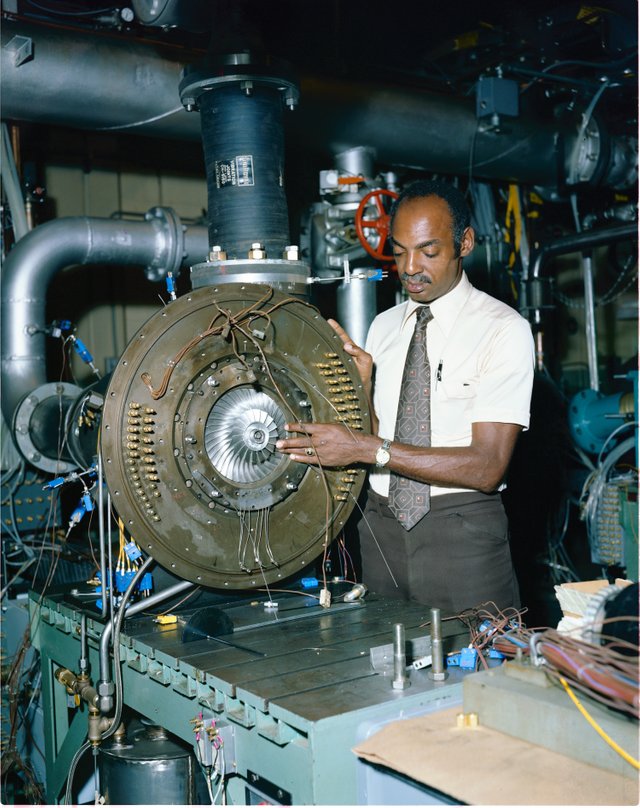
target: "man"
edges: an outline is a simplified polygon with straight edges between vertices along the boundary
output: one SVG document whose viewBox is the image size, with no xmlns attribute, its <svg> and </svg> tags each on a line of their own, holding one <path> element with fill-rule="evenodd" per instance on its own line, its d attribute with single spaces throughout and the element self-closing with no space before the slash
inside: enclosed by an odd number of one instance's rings
<svg viewBox="0 0 640 808">
<path fill-rule="evenodd" d="M 368 503 L 360 527 L 363 579 L 377 593 L 415 600 L 453 614 L 491 600 L 501 609 L 519 605 L 519 594 L 509 550 L 506 518 L 499 493 L 519 432 L 528 427 L 534 360 L 533 341 L 528 323 L 510 307 L 472 287 L 462 267 L 462 260 L 473 251 L 475 237 L 465 199 L 457 189 L 445 183 L 420 181 L 408 186 L 393 206 L 390 235 L 399 277 L 410 299 L 378 315 L 370 328 L 365 350 L 354 345 L 337 323 L 330 321 L 357 366 L 367 390 L 373 392 L 374 434 L 354 432 L 335 424 L 288 424 L 287 428 L 303 435 L 278 442 L 278 448 L 298 461 L 330 467 L 360 463 L 372 465 Z M 408 400 L 400 388 L 417 380 L 420 399 Z M 407 421 L 417 437 L 403 440 Z"/>
</svg>

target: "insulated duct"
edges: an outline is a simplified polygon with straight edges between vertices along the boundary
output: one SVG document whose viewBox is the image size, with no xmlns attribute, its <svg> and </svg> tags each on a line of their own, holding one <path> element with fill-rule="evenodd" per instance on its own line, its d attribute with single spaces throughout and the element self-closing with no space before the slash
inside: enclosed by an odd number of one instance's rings
<svg viewBox="0 0 640 808">
<path fill-rule="evenodd" d="M 210 253 L 206 262 L 191 266 L 192 288 L 221 283 L 269 283 L 287 293 L 307 297 L 308 266 L 300 262 L 298 247 L 289 243 L 288 215 L 284 184 L 284 143 L 282 118 L 284 107 L 295 109 L 299 92 L 296 82 L 289 78 L 285 67 L 244 51 L 206 61 L 203 66 L 186 68 L 180 86 L 180 97 L 187 110 L 200 112 L 208 189 Z"/>
<path fill-rule="evenodd" d="M 262 243 L 268 255 L 281 255 L 290 241 L 284 182 L 284 154 L 282 120 L 282 101 L 277 91 L 259 88 L 248 98 L 236 87 L 223 87 L 203 94 L 200 104 L 200 111 L 207 178 L 210 246 L 222 245 L 230 258 L 245 258 L 254 242 Z"/>
<path fill-rule="evenodd" d="M 287 203 L 284 188 L 284 155 L 283 112 L 285 107 L 294 108 L 298 98 L 297 84 L 287 76 L 285 66 L 267 63 L 247 50 L 208 61 L 201 67 L 186 68 L 180 86 L 180 98 L 188 111 L 199 110 L 207 179 L 210 246 L 219 248 L 231 260 L 246 258 L 257 243 L 269 258 L 281 258 L 289 244 Z"/>
<path fill-rule="evenodd" d="M 609 137 L 603 127 L 595 123 L 578 144 L 581 122 L 580 114 L 561 120 L 541 120 L 539 112 L 511 119 L 504 131 L 496 132 L 478 125 L 473 101 L 424 91 L 314 79 L 301 80 L 302 103 L 297 114 L 288 118 L 287 127 L 292 136 L 310 150 L 335 153 L 365 144 L 375 149 L 378 162 L 444 173 L 468 173 L 471 151 L 473 175 L 480 179 L 500 179 L 554 187 L 577 175 L 581 180 L 625 188 L 637 178 L 637 149 L 629 145 L 630 139 Z M 197 140 L 200 135 L 199 119 L 182 110 L 177 91 L 183 66 L 184 51 L 172 50 L 123 37 L 89 36 L 79 32 L 6 20 L 1 35 L 0 67 L 3 78 L 2 114 L 4 118 L 98 130 L 124 131 L 162 137 Z M 19 46 L 30 39 L 34 57 L 23 56 L 28 50 Z"/>
</svg>

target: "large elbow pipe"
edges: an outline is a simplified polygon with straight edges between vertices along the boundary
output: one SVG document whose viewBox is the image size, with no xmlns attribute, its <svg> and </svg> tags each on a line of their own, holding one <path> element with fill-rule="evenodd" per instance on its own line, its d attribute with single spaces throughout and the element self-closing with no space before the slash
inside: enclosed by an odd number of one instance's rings
<svg viewBox="0 0 640 808">
<path fill-rule="evenodd" d="M 144 222 L 78 217 L 62 218 L 41 225 L 18 241 L 7 257 L 3 266 L 0 309 L 1 327 L 1 349 L 2 411 L 9 425 L 18 404 L 24 396 L 47 381 L 45 358 L 45 320 L 47 292 L 51 282 L 58 272 L 71 265 L 105 264 L 110 265 L 138 265 L 146 268 L 148 276 L 152 279 L 160 278 L 169 271 L 176 273 L 180 268 L 204 260 L 208 251 L 207 227 L 196 227 L 183 231 L 178 219 L 171 210 L 155 208 Z"/>
</svg>

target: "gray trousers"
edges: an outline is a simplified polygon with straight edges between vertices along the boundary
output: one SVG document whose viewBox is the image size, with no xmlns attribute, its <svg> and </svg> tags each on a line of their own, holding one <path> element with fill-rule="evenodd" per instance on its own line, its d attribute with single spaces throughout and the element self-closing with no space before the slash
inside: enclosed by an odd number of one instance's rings
<svg viewBox="0 0 640 808">
<path fill-rule="evenodd" d="M 386 499 L 370 490 L 363 517 L 358 523 L 364 583 L 377 594 L 414 601 L 441 609 L 443 618 L 491 600 L 501 609 L 520 606 L 519 592 L 509 549 L 507 520 L 500 494 L 487 495 L 480 492 L 453 493 L 432 497 L 430 512 L 408 532 L 399 524 L 389 509 Z"/>
</svg>

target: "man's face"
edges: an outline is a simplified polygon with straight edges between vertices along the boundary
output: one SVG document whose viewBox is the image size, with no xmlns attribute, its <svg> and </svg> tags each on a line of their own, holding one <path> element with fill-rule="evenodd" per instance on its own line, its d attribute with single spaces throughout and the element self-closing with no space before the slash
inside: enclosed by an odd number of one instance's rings
<svg viewBox="0 0 640 808">
<path fill-rule="evenodd" d="M 467 228 L 463 235 L 460 252 L 456 256 L 453 239 L 452 217 L 446 202 L 438 196 L 408 199 L 401 204 L 394 218 L 391 238 L 400 281 L 412 300 L 423 303 L 429 303 L 448 293 L 459 281 L 462 273 L 461 258 L 469 254 L 474 247 L 474 233 L 472 228 Z"/>
</svg>

